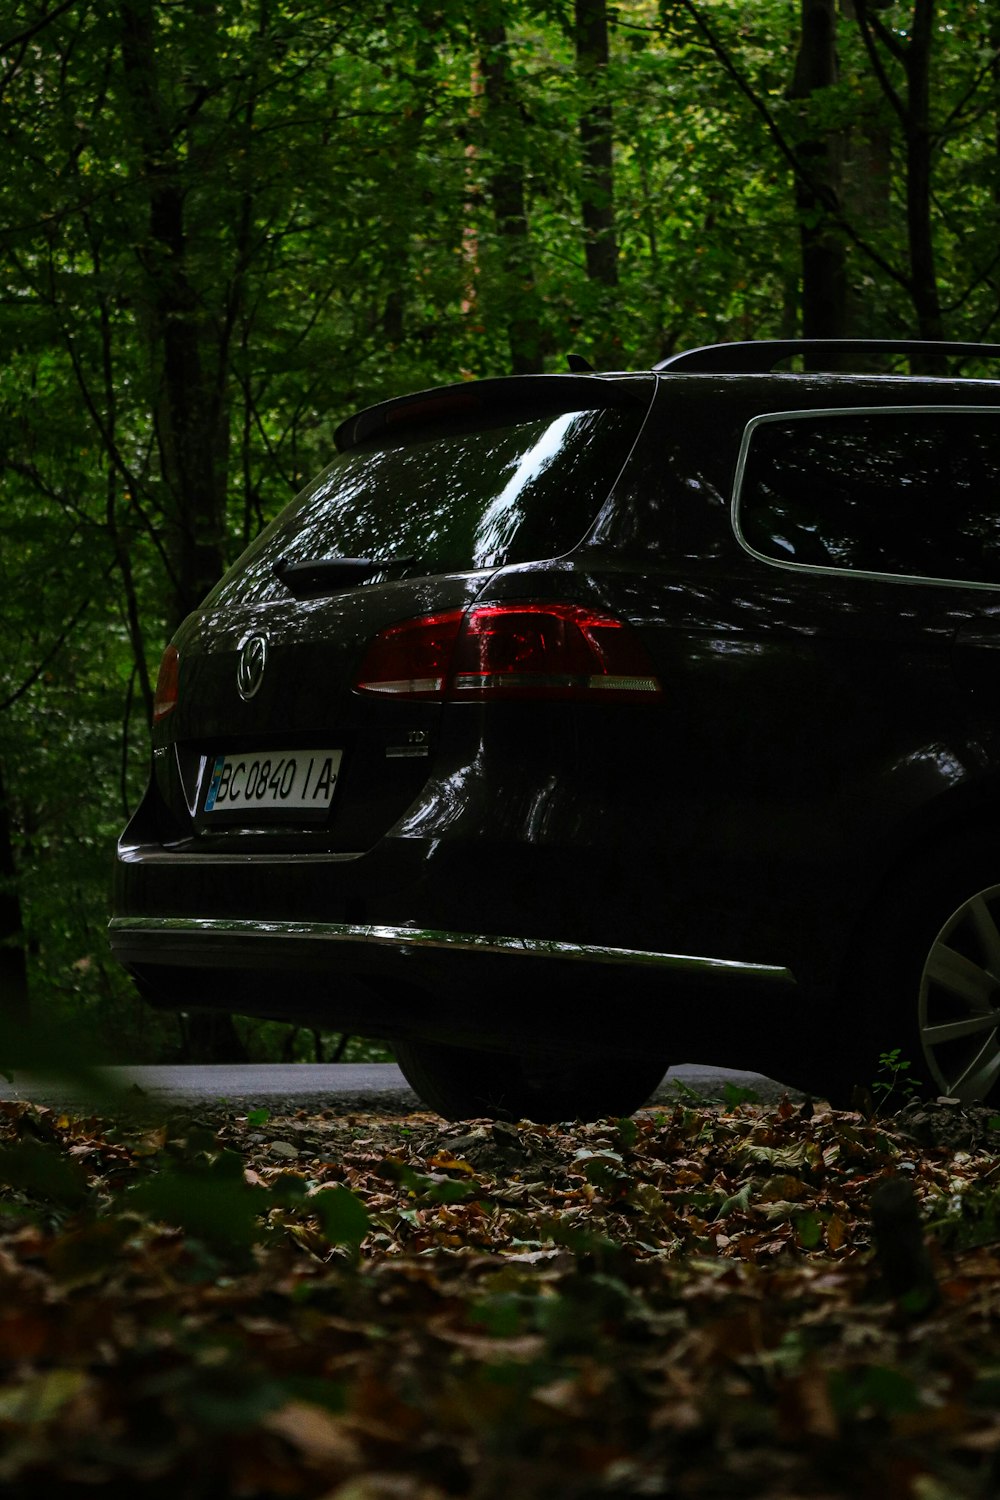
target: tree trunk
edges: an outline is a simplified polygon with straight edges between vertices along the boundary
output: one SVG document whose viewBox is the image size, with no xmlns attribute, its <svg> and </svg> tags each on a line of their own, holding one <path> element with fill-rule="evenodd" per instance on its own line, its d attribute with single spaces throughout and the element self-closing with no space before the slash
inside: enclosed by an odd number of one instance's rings
<svg viewBox="0 0 1000 1500">
<path fill-rule="evenodd" d="M 849 219 L 870 234 L 887 231 L 891 218 L 892 131 L 886 123 L 864 119 L 855 122 L 847 134 L 843 170 L 843 198 Z M 849 278 L 848 291 L 847 329 L 862 336 L 878 333 L 879 324 L 873 325 L 873 313 L 870 304 L 876 283 L 869 277 Z"/>
<path fill-rule="evenodd" d="M 149 221 L 137 252 L 144 272 L 145 328 L 154 393 L 152 399 L 162 481 L 167 493 L 167 538 L 174 583 L 168 624 L 173 628 L 196 606 L 221 575 L 225 560 L 226 487 L 229 444 L 228 377 L 228 340 L 239 319 L 239 277 L 229 283 L 227 315 L 213 323 L 205 311 L 191 273 L 186 215 L 189 186 L 198 170 L 194 125 L 198 100 L 195 92 L 185 112 L 172 108 L 161 89 L 157 66 L 158 7 L 154 0 L 121 0 L 119 15 L 124 81 L 134 136 L 139 146 Z M 216 1062 L 246 1060 L 245 1050 L 229 1014 L 192 1014 L 185 1036 L 190 1057 Z"/>
<path fill-rule="evenodd" d="M 519 107 L 510 70 L 506 29 L 502 22 L 487 26 L 482 33 L 482 74 L 484 87 L 486 136 L 494 165 L 489 174 L 489 188 L 500 249 L 502 273 L 502 296 L 512 368 L 515 375 L 542 371 L 542 330 L 539 316 L 526 199 L 520 137 Z"/>
<path fill-rule="evenodd" d="M 581 202 L 586 267 L 588 278 L 607 287 L 616 287 L 618 280 L 618 254 L 614 220 L 613 113 L 607 86 L 609 47 L 606 0 L 575 0 L 575 35 L 577 70 L 584 101 L 579 121 L 582 173 Z"/>
<path fill-rule="evenodd" d="M 867 112 L 853 122 L 845 138 L 842 191 L 845 205 L 851 218 L 867 229 L 885 230 L 889 226 L 891 215 L 891 177 L 893 134 L 891 127 L 884 119 L 878 119 Z M 840 0 L 841 13 L 851 22 L 857 21 L 855 0 Z M 858 325 L 864 333 L 863 309 L 854 309 L 848 313 L 848 326 Z"/>
<path fill-rule="evenodd" d="M 382 331 L 388 346 L 393 349 L 403 344 L 407 336 L 407 314 L 410 298 L 413 225 L 420 198 L 414 199 L 414 183 L 419 194 L 417 162 L 427 116 L 427 101 L 433 90 L 433 74 L 437 59 L 434 37 L 435 16 L 430 5 L 421 2 L 416 9 L 422 26 L 412 60 L 402 48 L 396 57 L 401 86 L 403 77 L 411 78 L 416 87 L 413 102 L 403 110 L 396 137 L 396 146 L 401 176 L 400 189 L 391 214 L 382 218 L 383 262 L 387 272 L 394 277 L 394 283 L 386 295 L 381 312 Z"/>
<path fill-rule="evenodd" d="M 938 341 L 945 335 L 936 271 L 932 211 L 932 174 L 934 139 L 931 120 L 931 82 L 930 67 L 934 34 L 935 0 L 915 0 L 909 25 L 899 31 L 890 30 L 878 17 L 871 0 L 853 0 L 856 18 L 879 85 L 899 119 L 904 134 L 906 154 L 906 215 L 909 277 L 906 284 L 913 304 L 919 338 Z M 936 356 L 914 357 L 912 364 L 915 373 L 946 374 L 947 362 Z M 897 91 L 879 51 L 879 45 L 903 67 L 905 92 Z"/>
<path fill-rule="evenodd" d="M 932 47 L 935 0 L 915 0 L 910 42 L 904 55 L 908 92 L 907 150 L 907 229 L 914 304 L 921 338 L 935 340 L 943 339 L 943 322 L 936 271 L 932 226 L 932 135 L 930 115 L 930 60 Z M 935 362 L 931 360 L 927 373 L 937 373 Z"/>
<path fill-rule="evenodd" d="M 830 217 L 831 207 L 840 205 L 842 143 L 837 133 L 810 129 L 797 150 L 805 172 L 795 180 L 796 202 L 799 216 L 802 278 L 802 337 L 807 338 L 841 338 L 847 336 L 846 255 L 843 235 Z M 837 82 L 836 27 L 836 0 L 801 0 L 801 37 L 790 98 L 803 101 L 806 107 L 814 93 L 832 86 Z"/>
<path fill-rule="evenodd" d="M 0 770 L 0 1037 L 6 1023 L 24 1021 L 28 1012 L 27 968 L 20 901 L 17 886 L 17 873 L 14 857 L 11 820 L 2 775 Z"/>
<path fill-rule="evenodd" d="M 156 6 L 149 0 L 124 0 L 120 11 L 122 58 L 134 132 L 140 146 L 148 211 L 147 235 L 138 252 L 144 270 L 151 364 L 155 383 L 154 412 L 162 478 L 170 499 L 169 536 L 175 582 L 171 624 L 175 625 L 195 606 L 223 572 L 225 549 L 225 506 L 228 452 L 227 353 L 220 330 L 210 328 L 189 273 L 185 212 L 187 195 L 186 170 L 178 151 L 182 122 L 169 116 L 156 71 Z"/>
</svg>

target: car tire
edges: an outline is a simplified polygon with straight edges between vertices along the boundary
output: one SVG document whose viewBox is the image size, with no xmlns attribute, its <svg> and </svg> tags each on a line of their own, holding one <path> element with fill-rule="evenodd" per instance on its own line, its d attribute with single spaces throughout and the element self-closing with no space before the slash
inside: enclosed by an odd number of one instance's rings
<svg viewBox="0 0 1000 1500">
<path fill-rule="evenodd" d="M 429 1108 L 449 1119 L 488 1118 L 510 1121 L 529 1119 L 539 1123 L 627 1116 L 645 1104 L 662 1079 L 668 1064 L 647 1058 L 593 1057 L 532 1057 L 484 1051 L 412 1039 L 394 1041 L 397 1063 L 412 1088 Z"/>
<path fill-rule="evenodd" d="M 861 964 L 845 981 L 842 999 L 846 1014 L 858 1019 L 841 1060 L 830 1065 L 831 1101 L 845 1103 L 851 1083 L 872 1089 L 884 1102 L 897 1107 L 918 1096 L 950 1096 L 972 1105 L 1000 1099 L 1000 853 L 995 840 L 976 839 L 951 846 L 910 872 L 887 899 L 858 949 Z"/>
</svg>

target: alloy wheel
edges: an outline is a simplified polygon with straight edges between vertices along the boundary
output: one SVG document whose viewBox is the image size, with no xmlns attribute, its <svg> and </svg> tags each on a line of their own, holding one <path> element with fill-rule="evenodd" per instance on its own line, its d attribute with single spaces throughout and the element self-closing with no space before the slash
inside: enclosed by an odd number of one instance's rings
<svg viewBox="0 0 1000 1500">
<path fill-rule="evenodd" d="M 945 921 L 931 944 L 920 980 L 918 1021 L 924 1061 L 941 1093 L 971 1104 L 988 1099 L 1000 1077 L 1000 884 L 982 889 L 961 904 Z"/>
</svg>

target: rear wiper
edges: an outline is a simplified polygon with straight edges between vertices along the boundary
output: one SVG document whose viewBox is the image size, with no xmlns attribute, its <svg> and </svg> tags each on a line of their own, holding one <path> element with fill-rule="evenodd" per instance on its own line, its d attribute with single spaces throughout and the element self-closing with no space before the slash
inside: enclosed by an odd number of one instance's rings
<svg viewBox="0 0 1000 1500">
<path fill-rule="evenodd" d="M 409 555 L 383 560 L 364 558 L 330 557 L 293 561 L 284 556 L 274 564 L 272 572 L 296 598 L 318 597 L 366 580 L 390 568 L 407 565 L 416 560 Z"/>
</svg>

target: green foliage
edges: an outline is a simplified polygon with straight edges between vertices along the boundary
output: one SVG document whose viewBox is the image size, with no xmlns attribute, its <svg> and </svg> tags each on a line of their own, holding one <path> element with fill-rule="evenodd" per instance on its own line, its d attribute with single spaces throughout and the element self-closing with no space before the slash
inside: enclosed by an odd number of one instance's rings
<svg viewBox="0 0 1000 1500">
<path fill-rule="evenodd" d="M 246 1265 L 252 1245 L 269 1240 L 272 1217 L 277 1216 L 277 1228 L 317 1220 L 320 1235 L 331 1248 L 343 1248 L 353 1260 L 371 1227 L 368 1212 L 357 1195 L 339 1184 L 310 1195 L 307 1180 L 293 1171 L 277 1174 L 267 1187 L 245 1175 L 243 1156 L 221 1143 L 212 1128 L 192 1119 L 154 1126 L 137 1114 L 136 1099 L 105 1087 L 103 1107 L 120 1110 L 123 1124 L 107 1133 L 105 1148 L 113 1153 L 117 1179 L 127 1163 L 130 1182 L 110 1186 L 62 1148 L 66 1118 L 57 1127 L 49 1110 L 28 1117 L 18 1138 L 0 1147 L 0 1187 L 5 1197 L 3 1212 L 31 1216 L 42 1208 L 55 1223 L 75 1214 L 70 1230 L 54 1242 L 48 1257 L 49 1269 L 58 1280 L 75 1285 L 110 1271 L 137 1218 L 152 1219 L 186 1232 L 204 1262 L 208 1280 L 219 1273 L 220 1259 Z M 426 1181 L 433 1190 L 424 1200 L 435 1203 L 464 1200 L 469 1190 L 465 1183 L 442 1183 L 462 1190 L 458 1197 L 449 1197 L 436 1176 Z M 247 1119 L 248 1126 L 266 1123 L 268 1112 L 260 1109 Z M 66 1076 L 82 1081 L 100 1082 L 63 1064 Z"/>
<path fill-rule="evenodd" d="M 758 1093 L 754 1089 L 726 1082 L 723 1087 L 723 1100 L 729 1110 L 734 1110 L 745 1104 L 755 1104 L 760 1102 Z"/>
<path fill-rule="evenodd" d="M 872 1365 L 855 1372 L 843 1370 L 832 1372 L 829 1383 L 830 1393 L 836 1410 L 846 1416 L 858 1415 L 868 1407 L 880 1415 L 891 1418 L 917 1413 L 923 1408 L 924 1403 L 917 1382 L 903 1371 L 892 1367 Z"/>
<path fill-rule="evenodd" d="M 142 1390 L 150 1396 L 167 1396 L 180 1418 L 211 1434 L 251 1432 L 269 1412 L 281 1406 L 288 1398 L 288 1388 L 283 1381 L 267 1377 L 244 1363 L 238 1345 L 229 1349 L 222 1343 L 199 1350 L 200 1359 L 145 1381 Z"/>
<path fill-rule="evenodd" d="M 910 1074 L 911 1062 L 903 1058 L 899 1047 L 882 1053 L 879 1057 L 879 1076 L 871 1085 L 879 1111 L 886 1114 L 890 1108 L 900 1108 L 919 1097 L 921 1082 Z"/>
<path fill-rule="evenodd" d="M 1000 1241 L 1000 1191 L 995 1184 L 988 1182 L 973 1182 L 941 1198 L 929 1208 L 929 1227 L 938 1243 L 963 1250 Z"/>
<path fill-rule="evenodd" d="M 310 1201 L 310 1208 L 318 1217 L 322 1232 L 331 1245 L 349 1247 L 356 1255 L 371 1226 L 368 1214 L 360 1199 L 348 1189 L 341 1186 L 335 1186 L 317 1193 Z"/>
<path fill-rule="evenodd" d="M 678 1078 L 670 1078 L 670 1085 L 679 1098 L 696 1107 L 704 1105 L 708 1102 L 704 1096 L 700 1094 L 682 1079 Z"/>
<path fill-rule="evenodd" d="M 397 1182 L 405 1188 L 411 1197 L 422 1203 L 441 1205 L 462 1203 L 475 1197 L 477 1189 L 475 1183 L 447 1176 L 443 1173 L 426 1174 L 417 1171 L 402 1161 L 394 1158 L 388 1158 L 383 1167 L 384 1175 L 391 1181 Z"/>
<path fill-rule="evenodd" d="M 818 1212 L 811 1211 L 804 1214 L 798 1215 L 794 1219 L 797 1242 L 805 1250 L 814 1250 L 821 1244 L 824 1232 L 824 1219 Z"/>
<path fill-rule="evenodd" d="M 204 1163 L 170 1165 L 130 1190 L 127 1203 L 141 1213 L 180 1227 L 213 1249 L 235 1252 L 246 1251 L 258 1235 L 258 1219 L 262 1206 L 259 1193 L 244 1181 L 242 1157 L 232 1152 L 221 1152 L 215 1158 Z"/>
<path fill-rule="evenodd" d="M 46 1202 L 68 1208 L 78 1208 L 86 1196 L 86 1179 L 82 1169 L 52 1145 L 29 1138 L 0 1149 L 0 1184 L 28 1193 Z"/>
</svg>

